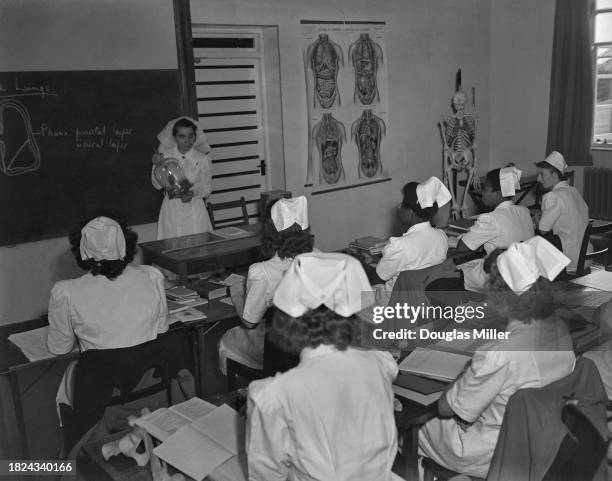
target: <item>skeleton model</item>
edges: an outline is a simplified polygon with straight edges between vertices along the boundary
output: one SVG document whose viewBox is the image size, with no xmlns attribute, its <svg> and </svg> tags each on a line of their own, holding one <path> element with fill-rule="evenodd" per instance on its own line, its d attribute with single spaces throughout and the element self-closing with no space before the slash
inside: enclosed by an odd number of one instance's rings
<svg viewBox="0 0 612 481">
<path fill-rule="evenodd" d="M 477 149 L 475 141 L 476 134 L 477 118 L 464 112 L 467 96 L 460 88 L 460 70 L 457 75 L 457 90 L 452 100 L 454 115 L 446 118 L 439 123 L 443 144 L 443 152 L 445 168 L 444 177 L 452 196 L 452 215 L 453 219 L 467 214 L 467 192 L 471 186 L 478 190 L 480 186 L 478 178 L 475 174 L 476 157 Z M 457 174 L 463 171 L 467 172 L 467 183 L 459 206 L 455 179 Z"/>
<path fill-rule="evenodd" d="M 354 103 L 358 98 L 363 105 L 370 105 L 375 97 L 378 102 L 380 99 L 377 83 L 377 72 L 379 67 L 383 62 L 383 55 L 382 48 L 375 42 L 370 39 L 369 34 L 365 33 L 360 35 L 359 39 L 350 46 L 348 53 L 349 59 L 355 70 L 355 80 Z"/>
<path fill-rule="evenodd" d="M 342 51 L 340 46 L 330 40 L 327 34 L 320 34 L 317 40 L 308 47 L 306 57 L 314 76 L 314 105 L 316 108 L 318 102 L 322 109 L 329 109 L 337 102 L 340 106 L 340 96 L 338 91 L 337 76 L 339 68 L 344 66 L 344 60 Z"/>
<path fill-rule="evenodd" d="M 371 178 L 382 173 L 382 164 L 380 156 L 380 148 L 382 137 L 386 135 L 386 127 L 384 121 L 380 118 L 373 114 L 371 110 L 367 109 L 362 114 L 351 126 L 351 137 L 355 142 L 357 146 L 359 154 L 359 161 L 358 174 L 360 178 L 365 177 Z"/>
<path fill-rule="evenodd" d="M 40 169 L 41 161 L 40 150 L 33 133 L 30 117 L 27 109 L 21 102 L 10 99 L 0 101 L 0 172 L 8 176 L 15 176 Z M 12 118 L 16 115 L 6 115 L 13 110 L 19 118 Z"/>
<path fill-rule="evenodd" d="M 343 143 L 346 142 L 346 131 L 344 125 L 340 122 L 332 117 L 331 113 L 324 113 L 322 119 L 313 127 L 312 134 L 312 139 L 316 146 L 321 164 L 319 171 L 319 179 L 320 183 L 335 184 L 340 180 L 345 180 L 345 173 L 342 164 L 341 153 Z"/>
</svg>

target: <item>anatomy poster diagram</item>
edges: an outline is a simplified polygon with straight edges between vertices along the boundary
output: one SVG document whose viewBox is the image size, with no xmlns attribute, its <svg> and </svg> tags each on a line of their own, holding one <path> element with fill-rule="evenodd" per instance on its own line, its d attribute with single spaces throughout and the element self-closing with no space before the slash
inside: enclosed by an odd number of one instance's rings
<svg viewBox="0 0 612 481">
<path fill-rule="evenodd" d="M 308 131 L 309 147 L 306 177 L 306 184 L 312 184 L 314 191 L 334 190 L 339 187 L 357 186 L 388 178 L 385 154 L 388 125 L 388 89 L 384 34 L 385 22 L 339 22 L 302 20 L 303 51 L 308 104 Z"/>
</svg>

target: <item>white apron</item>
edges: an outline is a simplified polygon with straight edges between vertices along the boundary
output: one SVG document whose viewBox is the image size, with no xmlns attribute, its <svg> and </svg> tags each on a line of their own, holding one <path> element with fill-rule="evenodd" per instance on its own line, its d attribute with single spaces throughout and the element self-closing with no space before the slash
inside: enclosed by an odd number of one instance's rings
<svg viewBox="0 0 612 481">
<path fill-rule="evenodd" d="M 163 239 L 212 231 L 212 227 L 205 204 L 202 198 L 198 197 L 192 198 L 190 202 L 182 202 L 180 198 L 171 199 L 165 194 L 160 211 L 158 223 L 157 235 L 157 239 Z"/>
</svg>

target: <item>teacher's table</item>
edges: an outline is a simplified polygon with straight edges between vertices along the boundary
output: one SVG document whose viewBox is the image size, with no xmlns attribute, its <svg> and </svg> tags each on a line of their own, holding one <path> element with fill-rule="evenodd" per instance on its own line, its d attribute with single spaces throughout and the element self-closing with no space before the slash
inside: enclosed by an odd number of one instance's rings
<svg viewBox="0 0 612 481">
<path fill-rule="evenodd" d="M 259 259 L 260 249 L 260 241 L 259 234 L 262 228 L 261 224 L 239 226 L 246 233 L 226 238 L 211 232 L 141 243 L 138 245 L 142 248 L 143 264 L 155 264 L 179 275 L 180 285 L 187 285 L 187 275 L 209 270 L 229 268 L 253 263 Z"/>
</svg>

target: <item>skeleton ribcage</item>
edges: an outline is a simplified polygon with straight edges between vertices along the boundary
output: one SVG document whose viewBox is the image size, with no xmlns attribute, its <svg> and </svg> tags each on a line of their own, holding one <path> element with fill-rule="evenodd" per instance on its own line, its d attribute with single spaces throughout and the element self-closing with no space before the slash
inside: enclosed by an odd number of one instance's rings
<svg viewBox="0 0 612 481">
<path fill-rule="evenodd" d="M 460 152 L 469 148 L 473 145 L 475 136 L 475 121 L 470 117 L 464 117 L 461 119 L 454 117 L 448 119 L 446 126 L 445 133 L 446 144 L 454 151 Z"/>
</svg>

